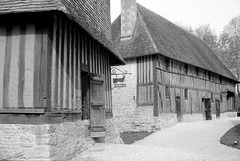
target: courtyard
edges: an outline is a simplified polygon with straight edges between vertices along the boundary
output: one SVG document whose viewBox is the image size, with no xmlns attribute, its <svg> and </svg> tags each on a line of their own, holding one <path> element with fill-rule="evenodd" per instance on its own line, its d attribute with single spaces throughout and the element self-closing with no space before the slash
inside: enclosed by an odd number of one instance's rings
<svg viewBox="0 0 240 161">
<path fill-rule="evenodd" d="M 124 160 L 129 161 L 183 161 L 197 161 L 201 160 L 212 161 L 239 161 L 240 155 L 240 150 L 224 145 L 220 144 L 220 139 L 228 130 L 237 125 L 240 124 L 240 117 L 233 117 L 231 118 L 225 118 L 208 121 L 202 121 L 187 123 L 180 123 L 172 127 L 158 131 L 148 136 L 141 140 L 137 141 L 130 145 L 122 144 L 101 144 L 99 143 L 89 150 L 76 157 L 74 160 L 93 161 L 120 161 Z"/>
</svg>

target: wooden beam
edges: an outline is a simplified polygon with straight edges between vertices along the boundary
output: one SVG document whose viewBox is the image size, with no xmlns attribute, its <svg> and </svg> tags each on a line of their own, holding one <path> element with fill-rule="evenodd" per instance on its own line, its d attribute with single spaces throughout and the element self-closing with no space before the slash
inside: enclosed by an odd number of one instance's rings
<svg viewBox="0 0 240 161">
<path fill-rule="evenodd" d="M 58 14 L 54 14 L 53 23 L 53 31 L 52 48 L 52 69 L 51 67 L 52 75 L 51 86 L 52 90 L 51 97 L 51 106 L 53 109 L 57 109 L 57 103 L 58 97 L 57 99 L 58 87 L 58 78 L 57 80 L 58 74 L 58 64 L 59 46 L 59 19 L 57 15 Z"/>
<path fill-rule="evenodd" d="M 6 27 L 1 25 L 0 26 L 0 47 L 1 45 L 0 50 L 0 109 L 2 108 L 3 104 L 3 86 L 4 74 L 3 76 L 4 72 L 4 66 L 5 62 L 4 64 L 5 58 L 5 51 L 7 43 L 6 42 L 7 37 L 6 36 Z"/>
<path fill-rule="evenodd" d="M 64 19 L 60 18 L 60 34 L 59 36 L 60 40 L 59 38 L 60 43 L 59 50 L 60 48 L 59 59 L 59 87 L 58 85 L 59 92 L 59 96 L 58 96 L 60 108 L 59 109 L 63 110 L 63 101 L 64 103 L 63 99 L 64 99 L 63 95 L 64 89 L 63 90 L 64 80 L 64 49 L 65 51 L 64 46 L 65 42 L 64 40 L 66 39 L 65 35 L 66 37 L 65 30 L 65 23 Z"/>
<path fill-rule="evenodd" d="M 46 34 L 46 42 L 47 48 L 46 52 L 47 56 L 46 55 L 47 63 L 46 75 L 45 90 L 46 88 L 45 93 L 44 99 L 47 99 L 44 107 L 46 107 L 46 111 L 50 111 L 51 107 L 52 109 L 52 103 L 51 105 L 52 99 L 52 95 L 53 91 L 51 87 L 52 87 L 52 74 L 54 75 L 54 73 L 52 73 L 52 61 L 53 55 L 52 56 L 53 49 L 52 51 L 53 46 L 52 41 L 53 43 L 53 34 L 54 20 L 54 16 L 52 13 L 51 16 L 48 17 L 48 21 L 47 21 L 45 30 Z"/>
<path fill-rule="evenodd" d="M 0 114 L 43 114 L 45 113 L 45 109 L 21 109 L 9 108 L 7 109 L 0 109 Z"/>
<path fill-rule="evenodd" d="M 158 57 L 157 56 L 153 56 L 153 81 L 154 85 L 153 90 L 154 90 L 153 94 L 154 92 L 153 101 L 154 105 L 153 110 L 153 114 L 154 116 L 158 116 L 159 114 L 158 99 L 159 99 L 158 96 L 158 90 L 157 75 L 157 63 L 158 59 L 157 59 Z"/>
<path fill-rule="evenodd" d="M 4 66 L 3 83 L 3 107 L 9 107 L 9 89 L 10 67 L 11 58 L 12 46 L 12 26 L 8 25 L 6 31 L 6 38 L 5 55 Z"/>
<path fill-rule="evenodd" d="M 23 23 L 20 27 L 20 35 L 19 52 L 19 57 L 18 66 L 19 70 L 18 81 L 19 79 L 18 84 L 18 107 L 24 107 L 24 89 L 25 73 L 25 53 L 26 37 L 26 25 L 23 25 Z"/>
</svg>

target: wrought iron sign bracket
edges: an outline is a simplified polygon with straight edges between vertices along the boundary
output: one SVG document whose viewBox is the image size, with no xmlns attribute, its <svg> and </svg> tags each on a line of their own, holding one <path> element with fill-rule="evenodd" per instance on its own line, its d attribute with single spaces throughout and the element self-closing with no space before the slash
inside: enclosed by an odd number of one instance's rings
<svg viewBox="0 0 240 161">
<path fill-rule="evenodd" d="M 129 71 L 125 70 L 123 71 L 116 67 L 111 67 L 111 73 L 113 81 L 113 86 L 112 91 L 115 87 L 116 88 L 126 87 L 126 81 L 125 83 L 126 77 L 126 75 L 130 74 L 132 74 L 127 72 Z"/>
</svg>

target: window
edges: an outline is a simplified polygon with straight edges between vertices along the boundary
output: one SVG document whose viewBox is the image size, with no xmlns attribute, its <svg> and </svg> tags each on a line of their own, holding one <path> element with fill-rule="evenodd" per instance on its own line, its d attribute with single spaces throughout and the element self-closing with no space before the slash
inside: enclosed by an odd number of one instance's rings
<svg viewBox="0 0 240 161">
<path fill-rule="evenodd" d="M 185 89 L 184 91 L 184 95 L 185 99 L 188 99 L 188 89 Z"/>
<path fill-rule="evenodd" d="M 165 63 L 166 67 L 165 65 L 165 70 L 170 71 L 170 59 L 169 58 L 165 58 Z"/>
<path fill-rule="evenodd" d="M 196 67 L 196 75 L 198 78 L 199 74 L 199 69 L 200 68 Z"/>
<path fill-rule="evenodd" d="M 211 72 L 208 72 L 208 80 L 211 80 Z"/>
<path fill-rule="evenodd" d="M 186 64 L 184 65 L 186 76 L 188 73 L 188 64 Z"/>
<path fill-rule="evenodd" d="M 165 88 L 165 92 L 166 98 L 170 98 L 170 88 L 166 86 Z"/>
<path fill-rule="evenodd" d="M 204 70 L 204 78 L 207 79 L 207 72 L 208 71 Z"/>
<path fill-rule="evenodd" d="M 219 78 L 220 80 L 221 85 L 222 83 L 222 76 L 218 76 L 221 78 Z"/>
</svg>

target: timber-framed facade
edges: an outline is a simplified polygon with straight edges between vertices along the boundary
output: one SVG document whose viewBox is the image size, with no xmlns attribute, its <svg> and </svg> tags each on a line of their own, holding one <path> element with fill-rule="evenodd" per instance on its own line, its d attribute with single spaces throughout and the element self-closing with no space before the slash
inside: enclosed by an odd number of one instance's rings
<svg viewBox="0 0 240 161">
<path fill-rule="evenodd" d="M 125 81 L 126 87 L 121 87 L 113 89 L 113 95 L 114 115 L 119 121 L 118 125 L 122 132 L 135 131 L 152 131 L 176 124 L 178 122 L 217 118 L 229 111 L 233 111 L 235 107 L 235 85 L 239 82 L 229 69 L 224 65 L 204 42 L 179 27 L 153 12 L 138 4 L 134 0 L 130 1 L 122 0 L 122 14 L 112 23 L 113 38 L 115 46 L 126 62 L 126 65 L 117 67 L 118 69 L 132 73 L 131 75 L 125 75 Z M 131 12 L 131 16 L 126 16 L 125 13 Z M 135 5 L 135 7 L 125 7 Z"/>
<path fill-rule="evenodd" d="M 97 142 L 121 142 L 119 135 L 115 133 L 115 127 L 113 123 L 112 114 L 111 85 L 110 66 L 124 64 L 124 62 L 114 49 L 111 43 L 110 4 L 109 0 L 105 0 L 100 2 L 88 1 L 32 0 L 34 1 L 17 1 L 13 3 L 9 1 L 0 2 L 0 98 L 0 160 L 71 160 L 73 157 L 92 146 Z"/>
</svg>

